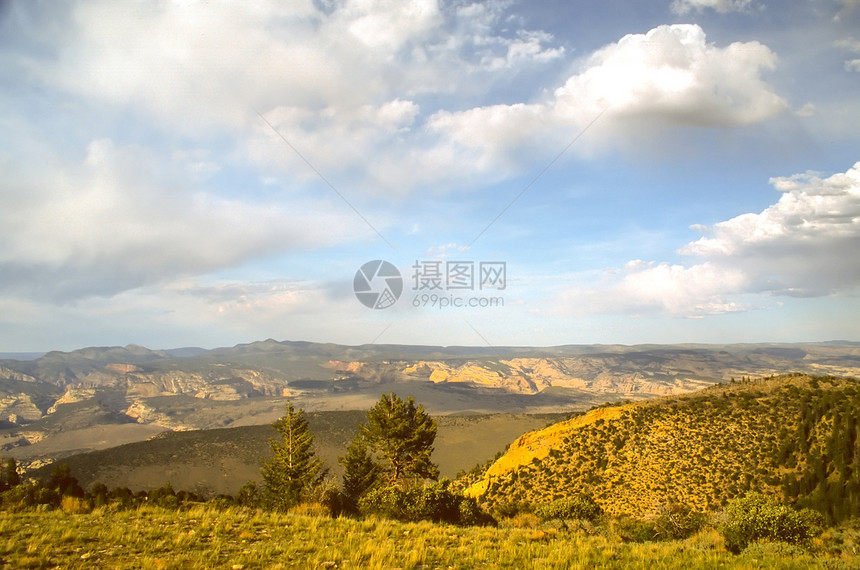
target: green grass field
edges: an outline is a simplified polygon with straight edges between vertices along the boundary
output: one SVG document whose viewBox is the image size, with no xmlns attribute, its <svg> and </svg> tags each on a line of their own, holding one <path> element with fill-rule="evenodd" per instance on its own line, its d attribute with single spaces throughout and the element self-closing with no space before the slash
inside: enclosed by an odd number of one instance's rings
<svg viewBox="0 0 860 570">
<path fill-rule="evenodd" d="M 126 510 L 100 508 L 88 513 L 74 513 L 74 501 L 63 509 L 45 512 L 0 512 L 0 563 L 6 568 L 303 568 L 400 568 L 404 569 L 495 568 L 860 568 L 856 531 L 849 536 L 828 536 L 805 549 L 778 543 L 751 545 L 739 556 L 727 552 L 718 533 L 709 528 L 684 541 L 622 543 L 608 527 L 590 532 L 542 526 L 526 518 L 518 524 L 467 528 L 427 523 L 406 524 L 385 520 L 334 519 L 312 513 L 280 514 L 199 506 L 180 513 L 153 507 Z"/>
</svg>

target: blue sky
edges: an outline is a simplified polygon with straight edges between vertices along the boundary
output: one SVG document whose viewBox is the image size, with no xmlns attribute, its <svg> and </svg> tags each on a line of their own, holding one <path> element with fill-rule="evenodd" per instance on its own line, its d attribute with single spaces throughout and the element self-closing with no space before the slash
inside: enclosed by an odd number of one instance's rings
<svg viewBox="0 0 860 570">
<path fill-rule="evenodd" d="M 727 0 L 478 2 L 353 0 L 273 2 L 111 2 L 0 2 L 0 341 L 1 351 L 68 350 L 88 345 L 221 346 L 268 338 L 358 344 L 517 345 L 860 340 L 860 154 L 860 3 L 856 0 Z M 505 262 L 507 279 L 504 290 L 416 290 L 412 280 L 415 264 Z M 362 263 L 387 259 L 402 272 L 404 292 L 391 308 L 368 309 L 353 294 L 354 275 Z M 479 305 L 496 296 L 505 306 L 420 306 L 425 293 Z"/>
</svg>

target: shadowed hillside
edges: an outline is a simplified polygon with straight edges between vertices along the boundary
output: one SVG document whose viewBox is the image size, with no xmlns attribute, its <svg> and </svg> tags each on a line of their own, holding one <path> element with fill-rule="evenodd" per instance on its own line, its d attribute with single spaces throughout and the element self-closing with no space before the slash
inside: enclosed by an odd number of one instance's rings
<svg viewBox="0 0 860 570">
<path fill-rule="evenodd" d="M 110 487 L 128 487 L 135 491 L 157 488 L 169 481 L 176 488 L 189 490 L 208 496 L 219 493 L 234 494 L 248 480 L 260 481 L 260 458 L 270 455 L 269 440 L 276 433 L 269 424 L 233 428 L 161 433 L 149 440 L 63 458 L 60 462 L 67 464 L 76 478 L 87 488 L 98 481 Z M 437 417 L 438 431 L 433 459 L 439 464 L 443 476 L 452 477 L 459 471 L 471 467 L 475 462 L 489 459 L 522 433 L 547 425 L 564 417 L 560 414 L 494 414 L 490 415 L 448 416 Z M 357 430 L 358 423 L 366 421 L 366 411 L 344 411 L 340 412 L 313 412 L 308 414 L 309 424 L 314 435 L 316 451 L 330 469 L 331 476 L 339 477 L 341 473 L 338 457 L 344 455 Z M 29 473 L 36 477 L 48 477 L 55 466 L 50 465 Z"/>
</svg>

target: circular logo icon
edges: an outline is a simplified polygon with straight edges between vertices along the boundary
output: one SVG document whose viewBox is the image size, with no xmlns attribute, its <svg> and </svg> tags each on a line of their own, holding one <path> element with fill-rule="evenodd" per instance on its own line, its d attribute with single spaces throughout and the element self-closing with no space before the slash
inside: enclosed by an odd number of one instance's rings
<svg viewBox="0 0 860 570">
<path fill-rule="evenodd" d="M 393 305 L 399 298 L 403 289 L 403 280 L 399 271 L 393 264 L 383 260 L 374 260 L 363 264 L 355 274 L 354 283 L 354 292 L 358 300 L 364 305 L 372 309 L 384 309 Z"/>
</svg>

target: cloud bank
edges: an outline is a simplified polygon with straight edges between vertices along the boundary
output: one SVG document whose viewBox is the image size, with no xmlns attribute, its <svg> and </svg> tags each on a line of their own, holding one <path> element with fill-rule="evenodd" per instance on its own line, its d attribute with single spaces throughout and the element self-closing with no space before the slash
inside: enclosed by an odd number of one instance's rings
<svg viewBox="0 0 860 570">
<path fill-rule="evenodd" d="M 275 202 L 252 203 L 199 191 L 188 176 L 214 166 L 191 156 L 181 156 L 172 164 L 148 150 L 103 139 L 91 143 L 82 162 L 49 168 L 34 178 L 33 173 L 7 161 L 4 167 L 11 188 L 0 195 L 0 291 L 58 301 L 67 301 L 92 295 L 107 295 L 184 276 L 199 275 L 276 252 L 323 247 L 368 237 L 370 230 L 350 213 L 332 208 L 323 201 L 295 201 L 289 206 Z"/>
</svg>

